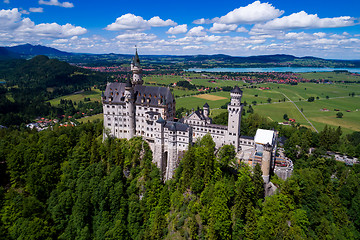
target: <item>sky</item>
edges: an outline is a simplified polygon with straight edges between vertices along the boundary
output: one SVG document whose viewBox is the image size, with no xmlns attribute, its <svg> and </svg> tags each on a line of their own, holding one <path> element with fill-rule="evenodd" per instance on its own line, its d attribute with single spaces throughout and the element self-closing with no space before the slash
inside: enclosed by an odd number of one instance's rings
<svg viewBox="0 0 360 240">
<path fill-rule="evenodd" d="M 340 1 L 330 0 L 276 0 L 270 1 L 224 0 L 220 1 L 210 0 L 134 0 L 130 1 L 118 0 L 0 0 L 0 46 L 12 46 L 26 43 L 43 45 L 70 52 L 87 53 L 106 53 L 133 54 L 136 44 L 139 54 L 172 55 L 224 54 L 235 56 L 244 56 L 278 54 L 291 54 L 299 57 L 312 56 L 330 59 L 360 59 L 360 0 L 344 0 Z"/>
</svg>

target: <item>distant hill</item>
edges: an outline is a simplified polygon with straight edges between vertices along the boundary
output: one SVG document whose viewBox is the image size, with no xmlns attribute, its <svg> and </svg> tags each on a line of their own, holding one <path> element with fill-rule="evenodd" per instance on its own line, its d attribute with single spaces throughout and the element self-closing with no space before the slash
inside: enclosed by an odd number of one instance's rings
<svg viewBox="0 0 360 240">
<path fill-rule="evenodd" d="M 0 60 L 6 60 L 14 58 L 20 58 L 20 55 L 14 52 L 12 52 L 8 50 L 4 47 L 0 47 Z"/>
<path fill-rule="evenodd" d="M 216 54 L 214 55 L 141 55 L 142 63 L 144 67 L 159 69 L 169 68 L 173 69 L 200 68 L 205 68 L 222 67 L 226 68 L 247 67 L 327 67 L 333 68 L 340 67 L 360 67 L 360 61 L 352 60 L 342 60 L 324 59 L 310 56 L 300 57 L 284 54 L 267 55 L 249 56 L 245 57 L 237 56 L 231 56 L 223 54 Z M 54 48 L 38 45 L 25 44 L 16 46 L 0 48 L 0 59 L 17 58 L 21 57 L 28 59 L 38 55 L 45 55 L 51 58 L 54 58 L 71 63 L 80 64 L 84 64 L 88 66 L 108 66 L 128 64 L 133 56 L 132 54 L 114 54 L 116 53 L 102 54 L 70 53 L 58 50 Z"/>
<path fill-rule="evenodd" d="M 68 56 L 73 54 L 71 53 L 70 53 L 58 50 L 54 48 L 39 45 L 23 44 L 25 45 L 21 45 L 10 47 L 5 47 L 8 51 L 22 55 L 34 56 L 38 55 L 57 56 Z"/>
</svg>

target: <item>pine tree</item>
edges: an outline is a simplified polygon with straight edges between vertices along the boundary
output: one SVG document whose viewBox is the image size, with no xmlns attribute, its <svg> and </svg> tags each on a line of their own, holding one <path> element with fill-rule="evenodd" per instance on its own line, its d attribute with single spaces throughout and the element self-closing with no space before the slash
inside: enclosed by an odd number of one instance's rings
<svg viewBox="0 0 360 240">
<path fill-rule="evenodd" d="M 259 164 L 256 164 L 253 175 L 252 179 L 254 186 L 254 205 L 256 206 L 260 203 L 257 201 L 261 200 L 261 202 L 264 198 L 265 191 L 264 186 L 264 182 L 262 176 L 262 172 L 261 168 Z"/>
</svg>

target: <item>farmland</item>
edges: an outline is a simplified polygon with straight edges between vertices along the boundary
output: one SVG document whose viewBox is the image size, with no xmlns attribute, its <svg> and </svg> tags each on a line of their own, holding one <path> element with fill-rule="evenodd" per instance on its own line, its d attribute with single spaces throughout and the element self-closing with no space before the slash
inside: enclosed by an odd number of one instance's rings
<svg viewBox="0 0 360 240">
<path fill-rule="evenodd" d="M 158 85 L 170 87 L 176 99 L 176 104 L 177 108 L 184 107 L 190 111 L 198 107 L 202 107 L 206 102 L 210 105 L 212 117 L 217 115 L 227 110 L 220 108 L 230 102 L 230 93 L 226 91 L 220 91 L 221 88 L 230 87 L 237 85 L 241 87 L 243 91 L 243 95 L 242 102 L 246 102 L 245 112 L 251 104 L 255 112 L 271 120 L 279 122 L 285 121 L 283 117 L 285 113 L 291 118 L 295 119 L 298 124 L 305 126 L 310 127 L 309 123 L 307 122 L 299 111 L 287 98 L 294 102 L 303 113 L 312 123 L 319 132 L 326 124 L 334 127 L 341 126 L 344 132 L 360 131 L 360 111 L 356 110 L 360 108 L 360 85 L 354 82 L 360 77 L 351 75 L 346 73 L 331 73 L 303 73 L 302 77 L 312 79 L 331 79 L 335 84 L 329 84 L 306 82 L 295 85 L 286 84 L 268 83 L 250 84 L 243 81 L 237 81 L 211 78 L 211 75 L 206 75 L 206 78 L 202 78 L 202 74 L 198 73 L 187 73 L 183 76 L 171 75 L 150 75 L 143 78 L 146 85 Z M 58 105 L 61 99 L 71 100 L 77 102 L 82 101 L 86 98 L 90 98 L 91 101 L 99 101 L 101 93 L 100 89 L 92 89 L 91 91 L 68 95 L 49 101 L 53 105 Z M 173 86 L 175 82 L 187 80 L 203 91 L 195 90 L 190 90 L 181 87 Z M 336 118 L 337 111 L 333 109 L 337 109 L 344 114 L 342 118 Z M 314 97 L 315 101 L 311 103 L 307 101 L 309 97 Z M 347 83 L 341 83 L 341 79 L 346 79 Z M 326 108 L 329 111 L 321 111 Z M 93 119 L 89 117 L 86 121 Z M 95 118 L 100 118 L 97 114 Z"/>
</svg>

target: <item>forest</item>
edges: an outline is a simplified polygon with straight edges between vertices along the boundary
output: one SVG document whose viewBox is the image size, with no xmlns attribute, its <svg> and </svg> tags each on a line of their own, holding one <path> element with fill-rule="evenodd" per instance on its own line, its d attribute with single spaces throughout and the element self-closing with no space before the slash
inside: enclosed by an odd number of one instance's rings
<svg viewBox="0 0 360 240">
<path fill-rule="evenodd" d="M 289 137 L 284 149 L 293 157 L 295 168 L 293 176 L 284 181 L 273 175 L 271 181 L 280 188 L 274 196 L 265 197 L 261 170 L 258 165 L 253 169 L 234 160 L 235 154 L 233 146 L 225 145 L 215 155 L 213 139 L 208 135 L 197 141 L 186 153 L 180 162 L 173 179 L 163 183 L 159 170 L 152 162 L 152 154 L 148 144 L 138 137 L 129 140 L 109 138 L 103 141 L 103 123 L 98 121 L 73 127 L 57 127 L 39 132 L 30 130 L 0 129 L 0 239 L 305 239 L 359 239 L 360 223 L 360 165 L 347 166 L 323 155 L 323 151 L 339 143 L 339 136 L 333 138 L 340 130 L 329 128 L 318 135 L 305 128 L 293 127 L 279 130 L 282 135 Z M 308 147 L 316 143 L 321 145 L 312 155 L 308 154 Z M 347 141 L 359 141 L 358 133 Z"/>
<path fill-rule="evenodd" d="M 8 126 L 15 125 L 20 125 L 23 123 L 27 123 L 39 116 L 50 116 L 55 117 L 63 114 L 67 112 L 74 114 L 75 111 L 65 106 L 56 107 L 51 105 L 48 100 L 78 91 L 85 90 L 94 85 L 100 88 L 104 88 L 107 80 L 107 75 L 102 73 L 94 72 L 76 67 L 64 62 L 39 55 L 29 60 L 18 60 L 0 61 L 0 79 L 6 80 L 4 84 L 0 83 L 0 125 Z M 100 106 L 90 106 L 97 108 Z"/>
</svg>

